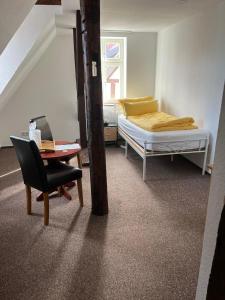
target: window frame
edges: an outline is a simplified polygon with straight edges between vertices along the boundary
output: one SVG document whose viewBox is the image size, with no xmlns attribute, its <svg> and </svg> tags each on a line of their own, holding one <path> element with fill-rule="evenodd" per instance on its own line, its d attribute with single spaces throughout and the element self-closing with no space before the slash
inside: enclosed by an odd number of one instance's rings
<svg viewBox="0 0 225 300">
<path fill-rule="evenodd" d="M 127 93 L 127 38 L 125 37 L 121 37 L 101 36 L 101 58 L 102 64 L 101 62 L 102 74 L 102 90 L 103 88 L 104 81 L 105 75 L 105 68 L 108 66 L 119 66 L 120 68 L 120 98 L 125 98 Z M 120 57 L 118 58 L 105 58 L 105 52 L 106 46 L 108 42 L 113 43 L 119 43 L 120 45 Z M 114 102 L 118 99 L 105 99 L 104 96 L 104 89 L 103 92 L 103 102 L 104 104 L 111 103 L 116 103 Z"/>
</svg>

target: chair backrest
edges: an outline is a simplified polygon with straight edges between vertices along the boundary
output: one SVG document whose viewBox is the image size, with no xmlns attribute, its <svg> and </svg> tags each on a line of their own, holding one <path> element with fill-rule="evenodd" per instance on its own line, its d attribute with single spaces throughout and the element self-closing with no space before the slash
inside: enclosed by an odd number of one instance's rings
<svg viewBox="0 0 225 300">
<path fill-rule="evenodd" d="M 47 121 L 46 116 L 38 116 L 40 117 L 32 118 L 29 123 L 36 122 L 36 129 L 40 129 L 41 131 L 41 139 L 44 140 L 49 140 L 53 141 L 53 136 L 48 122 Z"/>
<path fill-rule="evenodd" d="M 47 186 L 47 178 L 43 161 L 40 155 L 40 153 L 36 144 L 33 140 L 28 140 L 13 136 L 10 137 L 10 138 L 15 148 L 15 149 L 17 156 L 22 172 L 24 183 L 41 191 L 42 191 L 46 190 Z"/>
</svg>

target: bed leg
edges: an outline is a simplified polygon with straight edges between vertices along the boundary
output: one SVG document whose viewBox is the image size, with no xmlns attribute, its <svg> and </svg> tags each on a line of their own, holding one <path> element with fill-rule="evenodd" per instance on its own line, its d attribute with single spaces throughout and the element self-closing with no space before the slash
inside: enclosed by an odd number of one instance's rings
<svg viewBox="0 0 225 300">
<path fill-rule="evenodd" d="M 204 176 L 206 171 L 206 166 L 207 156 L 207 152 L 206 150 L 204 157 L 204 159 L 202 171 L 202 175 Z"/>
<path fill-rule="evenodd" d="M 128 155 L 128 143 L 129 142 L 125 141 L 125 156 L 127 159 Z"/>
<path fill-rule="evenodd" d="M 174 160 L 174 156 L 172 154 L 171 156 L 171 162 L 175 161 Z"/>
<path fill-rule="evenodd" d="M 202 171 L 202 175 L 204 176 L 206 171 L 207 157 L 209 144 L 209 140 L 207 140 L 207 142 L 205 150 L 204 158 Z"/>
<path fill-rule="evenodd" d="M 202 176 L 204 176 L 206 171 L 206 155 L 205 153 L 204 160 L 202 171 Z"/>
<path fill-rule="evenodd" d="M 146 181 L 146 166 L 147 160 L 145 156 L 143 159 L 143 181 Z"/>
</svg>

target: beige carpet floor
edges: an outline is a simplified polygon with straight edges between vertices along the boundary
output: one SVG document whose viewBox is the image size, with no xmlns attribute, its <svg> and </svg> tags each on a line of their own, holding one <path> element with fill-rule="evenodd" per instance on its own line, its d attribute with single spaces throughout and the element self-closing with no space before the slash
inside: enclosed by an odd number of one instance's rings
<svg viewBox="0 0 225 300">
<path fill-rule="evenodd" d="M 140 158 L 130 150 L 128 159 L 125 159 L 123 149 L 108 147 L 107 154 L 109 206 L 109 216 L 97 217 L 90 214 L 91 208 L 89 177 L 88 167 L 83 170 L 83 183 L 85 208 L 79 209 L 76 189 L 72 189 L 73 201 L 68 201 L 63 198 L 53 198 L 50 202 L 50 226 L 43 227 L 43 204 L 33 201 L 33 216 L 26 216 L 25 211 L 25 194 L 20 171 L 0 179 L 0 299 L 8 300 L 68 300 L 137 299 L 160 300 L 194 300 L 199 267 L 210 177 L 201 175 L 200 169 L 181 157 L 176 157 L 172 164 L 169 157 L 148 159 L 148 179 L 145 184 L 142 180 L 142 163 Z M 0 176 L 19 167 L 12 149 L 0 150 Z M 33 199 L 37 195 L 37 191 L 32 191 Z"/>
</svg>

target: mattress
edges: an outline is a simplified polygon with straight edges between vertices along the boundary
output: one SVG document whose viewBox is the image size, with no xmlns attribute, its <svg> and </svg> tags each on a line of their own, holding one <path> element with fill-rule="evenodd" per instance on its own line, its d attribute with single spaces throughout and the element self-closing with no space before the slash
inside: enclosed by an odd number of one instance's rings
<svg viewBox="0 0 225 300">
<path fill-rule="evenodd" d="M 199 148 L 203 149 L 206 145 L 209 135 L 208 131 L 203 129 L 181 130 L 173 131 L 153 132 L 147 131 L 141 128 L 134 124 L 130 121 L 126 119 L 124 115 L 119 115 L 118 120 L 118 127 L 121 129 L 140 145 L 144 147 L 146 143 L 146 149 L 150 151 L 165 152 L 165 151 L 169 152 L 174 151 L 183 151 L 199 149 Z"/>
</svg>

